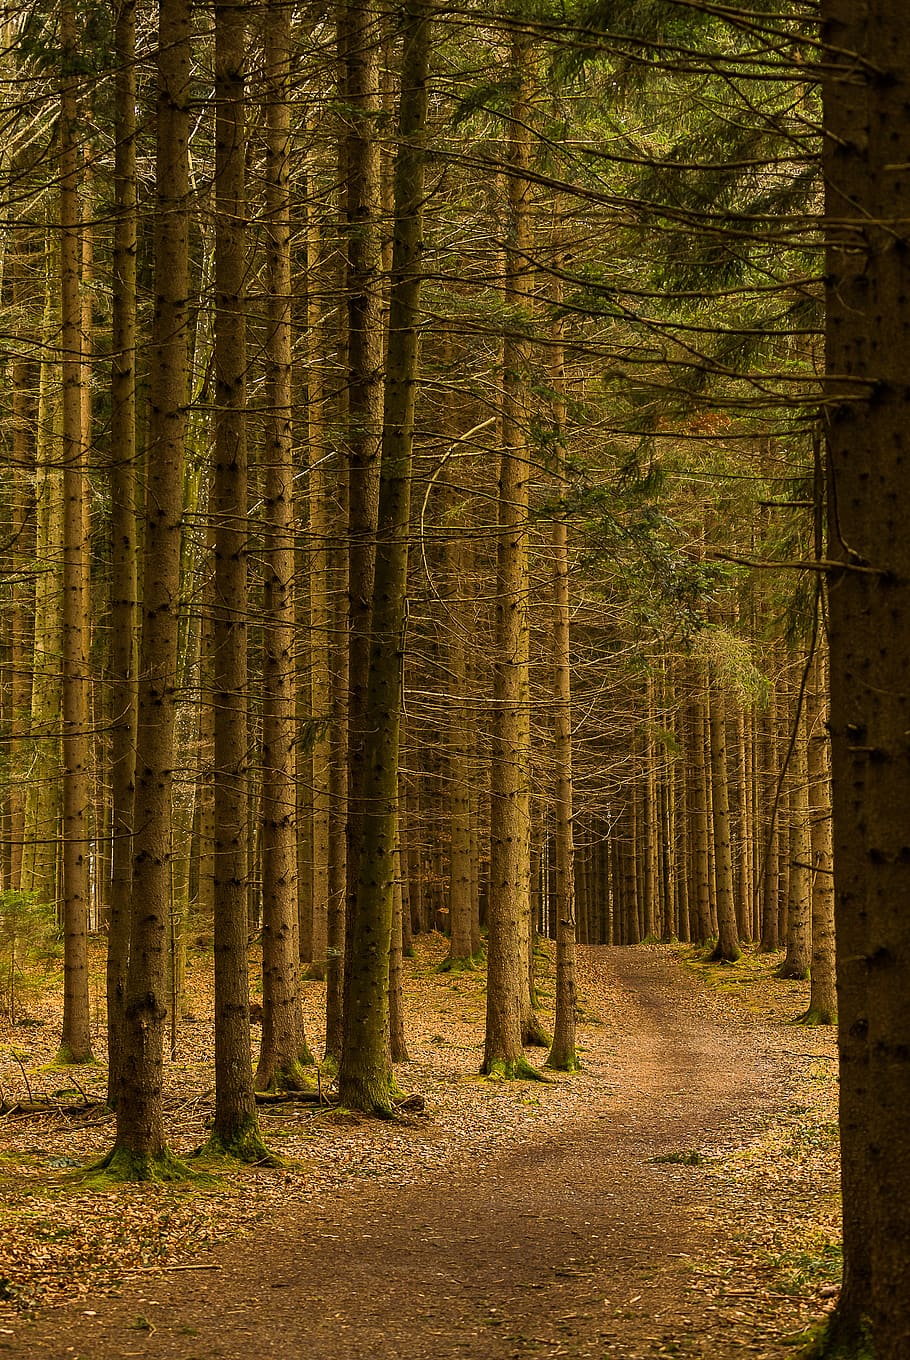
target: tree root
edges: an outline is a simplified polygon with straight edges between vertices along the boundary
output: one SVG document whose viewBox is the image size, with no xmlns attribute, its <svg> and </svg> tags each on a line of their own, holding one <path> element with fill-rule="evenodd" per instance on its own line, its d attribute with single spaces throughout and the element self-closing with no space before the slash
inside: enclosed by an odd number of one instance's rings
<svg viewBox="0 0 910 1360">
<path fill-rule="evenodd" d="M 494 1060 L 488 1064 L 484 1063 L 480 1074 L 489 1080 L 530 1080 L 549 1083 L 553 1080 L 543 1071 L 530 1064 L 525 1058 L 512 1061 L 504 1060 Z"/>
</svg>

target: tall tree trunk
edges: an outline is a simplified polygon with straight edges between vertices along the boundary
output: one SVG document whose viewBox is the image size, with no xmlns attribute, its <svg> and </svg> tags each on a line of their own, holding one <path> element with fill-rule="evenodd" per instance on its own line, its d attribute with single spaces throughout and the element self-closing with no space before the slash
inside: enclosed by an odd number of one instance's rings
<svg viewBox="0 0 910 1360">
<path fill-rule="evenodd" d="M 83 519 L 86 484 L 83 439 L 82 383 L 82 309 L 80 293 L 81 258 L 77 80 L 73 70 L 78 44 L 75 7 L 67 0 L 60 13 L 60 35 L 64 74 L 61 80 L 60 151 L 61 290 L 61 325 L 63 412 L 63 614 L 62 669 L 64 992 L 63 1028 L 57 1063 L 82 1063 L 92 1061 L 88 982 L 87 932 L 89 901 L 89 735 L 87 606 L 84 577 L 86 544 Z"/>
<path fill-rule="evenodd" d="M 136 730 L 137 573 L 136 564 L 136 252 L 137 244 L 135 71 L 136 0 L 120 0 L 115 27 L 116 74 L 115 81 L 115 206 L 112 311 L 111 428 L 111 578 L 110 591 L 111 635 L 109 661 L 110 726 L 111 834 L 107 970 L 108 1044 L 108 1103 L 114 1105 L 119 1086 L 129 947 L 133 809 Z"/>
<path fill-rule="evenodd" d="M 247 967 L 249 845 L 247 811 L 248 772 L 247 687 L 247 552 L 246 322 L 245 155 L 244 98 L 246 51 L 245 5 L 236 0 L 218 1 L 215 10 L 216 163 L 215 168 L 215 434 L 211 513 L 216 548 L 213 628 L 214 748 L 215 1117 L 208 1145 L 210 1150 L 248 1160 L 261 1161 L 266 1153 L 259 1134 L 250 1061 L 249 989 Z"/>
<path fill-rule="evenodd" d="M 321 233 L 314 187 L 307 210 L 307 332 L 308 340 L 307 399 L 309 462 L 309 538 L 308 555 L 310 599 L 309 637 L 310 641 L 310 717 L 314 725 L 311 750 L 312 882 L 311 903 L 302 905 L 301 916 L 309 923 L 305 949 L 301 938 L 301 958 L 309 964 L 308 975 L 313 978 L 325 977 L 328 942 L 327 917 L 330 896 L 331 748 L 331 642 L 329 578 L 329 481 L 326 460 L 327 447 L 323 374 L 324 354 L 323 300 L 320 287 L 323 271 Z"/>
<path fill-rule="evenodd" d="M 183 475 L 188 365 L 188 154 L 190 79 L 190 6 L 187 0 L 161 0 L 159 15 L 155 241 L 155 307 L 150 358 L 150 418 L 143 556 L 142 626 L 140 644 L 130 948 L 115 1142 L 110 1169 L 133 1179 L 170 1174 L 172 1160 L 166 1146 L 163 1116 L 163 1034 L 168 1011 L 167 958 L 170 900 L 171 789 L 175 759 L 175 717 Z"/>
<path fill-rule="evenodd" d="M 342 189 L 344 197 L 344 222 L 347 367 L 348 543 L 349 651 L 347 733 L 348 761 L 344 975 L 344 1010 L 351 982 L 352 946 L 359 878 L 359 858 L 363 841 L 364 782 L 367 774 L 365 712 L 370 660 L 371 607 L 373 601 L 381 439 L 381 282 L 379 148 L 376 126 L 380 112 L 379 73 L 380 20 L 371 0 L 347 0 L 339 14 L 339 52 L 345 122 L 342 152 Z"/>
<path fill-rule="evenodd" d="M 290 70 L 290 10 L 279 0 L 267 8 L 265 26 L 267 154 L 266 161 L 266 233 L 268 312 L 266 346 L 269 422 L 265 477 L 265 633 L 263 645 L 262 786 L 263 1019 L 261 1047 L 255 1079 L 257 1090 L 306 1084 L 300 1061 L 310 1059 L 304 1036 L 301 1007 L 297 866 L 296 722 L 294 684 L 295 611 L 294 470 L 291 418 L 291 275 L 289 166 L 291 143 Z"/>
<path fill-rule="evenodd" d="M 483 1074 L 508 1078 L 536 1073 L 522 1053 L 527 981 L 525 950 L 529 912 L 530 796 L 530 691 L 528 601 L 529 462 L 523 423 L 523 397 L 528 356 L 526 344 L 511 333 L 503 346 L 502 453 L 499 472 L 494 687 L 494 708 L 492 720 L 490 900 L 488 906 L 488 980 Z M 527 305 L 530 240 L 528 214 L 531 105 L 529 91 L 531 43 L 527 35 L 516 31 L 511 44 L 511 66 L 515 88 L 511 110 L 508 152 L 509 239 L 506 254 L 506 297 L 511 306 Z"/>
<path fill-rule="evenodd" d="M 35 633 L 30 734 L 34 752 L 30 767 L 25 813 L 25 839 L 22 870 L 22 889 L 34 893 L 39 902 L 56 906 L 58 881 L 56 855 L 59 840 L 60 800 L 60 748 L 59 717 L 61 709 L 60 683 L 62 578 L 59 556 L 63 516 L 62 474 L 57 453 L 60 430 L 60 409 L 55 365 L 46 361 L 40 365 L 35 461 L 36 467 L 36 550 Z M 45 248 L 44 309 L 40 339 L 46 353 L 53 348 L 57 309 L 55 293 L 59 274 L 56 232 L 47 236 Z"/>
<path fill-rule="evenodd" d="M 907 500 L 906 440 L 910 414 L 907 389 L 910 265 L 903 243 L 910 211 L 910 182 L 903 167 L 910 96 L 910 25 L 898 0 L 822 0 L 822 61 L 825 65 L 826 285 L 826 391 L 823 410 L 828 446 L 828 557 L 838 564 L 829 572 L 832 770 L 839 1025 L 844 1282 L 824 1354 L 871 1354 L 878 1360 L 902 1360 L 910 1333 L 910 1120 L 910 856 L 908 852 L 910 673 L 910 545 L 904 508 Z"/>
<path fill-rule="evenodd" d="M 404 44 L 395 175 L 395 217 L 383 426 L 378 529 L 370 644 L 369 681 L 366 699 L 362 830 L 339 1085 L 340 1100 L 349 1107 L 382 1114 L 391 1112 L 388 997 L 394 885 L 397 874 L 398 756 L 404 659 L 411 467 L 417 385 L 418 341 L 424 190 L 424 147 L 430 40 L 429 9 L 424 0 L 408 0 L 404 12 Z"/>
<path fill-rule="evenodd" d="M 560 1071 L 576 1071 L 580 1066 L 576 1046 L 575 922 L 570 617 L 570 582 L 567 515 L 565 507 L 567 488 L 565 442 L 567 417 L 565 395 L 564 350 L 561 319 L 557 317 L 551 329 L 551 379 L 555 393 L 554 412 L 556 447 L 555 488 L 558 506 L 552 523 L 553 591 L 552 647 L 554 714 L 554 784 L 553 795 L 555 858 L 556 969 L 554 1034 L 546 1066 Z M 552 302 L 557 311 L 562 301 L 560 284 L 555 284 Z M 557 252 L 556 266 L 561 266 L 561 252 Z"/>
</svg>

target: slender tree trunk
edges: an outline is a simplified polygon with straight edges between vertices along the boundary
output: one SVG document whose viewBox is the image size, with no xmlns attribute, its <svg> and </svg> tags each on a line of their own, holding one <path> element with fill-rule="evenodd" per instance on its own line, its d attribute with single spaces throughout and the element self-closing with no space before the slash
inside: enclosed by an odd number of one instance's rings
<svg viewBox="0 0 910 1360">
<path fill-rule="evenodd" d="M 61 806 L 59 717 L 61 709 L 60 679 L 62 582 L 59 555 L 63 516 L 62 474 L 57 453 L 60 434 L 60 412 L 55 364 L 46 359 L 40 366 L 35 460 L 36 466 L 36 553 L 35 632 L 30 733 L 35 755 L 30 766 L 25 815 L 25 840 L 22 871 L 22 888 L 35 894 L 38 901 L 56 907 L 58 879 L 56 857 Z M 40 339 L 46 356 L 54 346 L 56 306 L 55 289 L 59 276 L 58 253 L 52 236 L 47 237 L 45 249 L 44 310 Z"/>
<path fill-rule="evenodd" d="M 71 73 L 78 45 L 75 8 L 67 1 L 60 10 L 60 40 L 65 72 L 61 80 L 60 151 L 61 293 L 61 328 L 63 407 L 63 621 L 62 658 L 64 1012 L 58 1063 L 82 1063 L 92 1061 L 88 982 L 87 930 L 89 902 L 89 803 L 90 791 L 87 616 L 84 575 L 86 548 L 83 517 L 86 486 L 83 445 L 81 264 L 77 76 Z"/>
<path fill-rule="evenodd" d="M 529 465 L 522 420 L 522 400 L 528 354 L 526 345 L 512 335 L 505 341 L 502 417 L 503 448 L 499 476 L 494 683 L 492 726 L 490 899 L 488 906 L 488 971 L 484 1074 L 510 1078 L 535 1073 L 523 1055 L 523 1007 L 526 974 L 523 944 L 529 910 L 530 693 L 529 688 L 528 547 Z M 528 219 L 530 136 L 529 72 L 531 45 L 527 35 L 517 32 L 512 39 L 511 68 L 515 85 L 509 132 L 509 244 L 506 253 L 506 296 L 512 305 L 527 304 L 529 241 Z"/>
<path fill-rule="evenodd" d="M 827 716 L 828 703 L 825 660 L 820 638 L 813 659 L 807 698 L 808 765 L 812 861 L 812 948 L 810 1001 L 802 1022 L 813 1024 L 835 1024 L 837 1020 L 834 920 L 835 905 L 831 821 L 831 805 L 829 739 Z"/>
<path fill-rule="evenodd" d="M 570 570 L 565 500 L 568 488 L 565 453 L 566 410 L 563 336 L 561 320 L 555 320 L 551 333 L 551 380 L 555 391 L 556 459 L 556 483 L 557 507 L 552 526 L 553 570 L 553 595 L 552 644 L 554 711 L 554 787 L 556 960 L 554 1037 L 545 1066 L 559 1071 L 576 1071 L 580 1066 L 576 1048 L 575 915 L 573 807 L 571 656 L 570 639 Z M 557 310 L 562 302 L 561 287 L 557 283 L 552 301 Z"/>
<path fill-rule="evenodd" d="M 291 147 L 290 66 L 290 10 L 279 0 L 268 8 L 265 18 L 266 178 L 266 240 L 268 309 L 266 346 L 269 422 L 265 475 L 265 633 L 263 647 L 262 783 L 263 1027 L 255 1085 L 259 1089 L 307 1085 L 300 1063 L 310 1059 L 304 1035 L 301 1009 L 297 863 L 296 708 L 294 688 L 295 611 L 294 470 L 291 416 L 291 295 L 289 159 Z"/>
<path fill-rule="evenodd" d="M 331 643 L 329 581 L 329 480 L 326 460 L 325 397 L 323 379 L 325 329 L 322 320 L 322 243 L 317 204 L 310 201 L 307 219 L 307 332 L 308 336 L 307 401 L 309 461 L 309 533 L 308 556 L 310 599 L 310 718 L 315 725 L 311 747 L 312 889 L 310 905 L 302 904 L 302 917 L 308 920 L 306 949 L 301 939 L 301 956 L 309 965 L 308 974 L 312 979 L 325 977 L 328 942 L 327 912 L 330 898 L 331 744 Z"/>
<path fill-rule="evenodd" d="M 715 874 L 718 926 L 718 938 L 713 957 L 728 962 L 735 962 L 740 956 L 733 891 L 733 868 L 732 864 L 724 697 L 718 681 L 713 680 L 709 687 L 709 712 L 713 821 L 713 835 L 715 851 Z"/>
<path fill-rule="evenodd" d="M 137 655 L 136 430 L 136 277 L 137 221 L 136 182 L 136 13 L 135 0 L 120 0 L 115 26 L 116 78 L 115 206 L 112 311 L 111 428 L 111 579 L 110 592 L 111 634 L 109 663 L 110 729 L 111 834 L 107 972 L 108 1041 L 108 1103 L 116 1102 L 119 1085 L 129 947 L 133 806 L 135 772 Z"/>
<path fill-rule="evenodd" d="M 245 5 L 232 0 L 215 8 L 215 93 L 216 99 L 215 240 L 215 434 L 211 513 L 214 531 L 215 557 L 213 686 L 215 701 L 214 715 L 215 1114 L 208 1148 L 247 1160 L 261 1160 L 266 1153 L 259 1134 L 250 1061 L 249 983 L 247 974 L 248 882 L 247 579 L 246 319 L 245 160 L 244 95 L 246 52 Z M 282 863 L 280 872 L 294 873 Z"/>
<path fill-rule="evenodd" d="M 363 833 L 366 728 L 365 712 L 370 660 L 371 609 L 373 600 L 381 438 L 381 293 L 379 149 L 376 125 L 381 110 L 379 96 L 379 18 L 371 0 L 346 0 L 339 13 L 339 52 L 345 122 L 342 155 L 347 357 L 348 545 L 349 648 L 347 732 L 348 761 L 344 973 L 344 1011 L 351 982 L 352 947 Z"/>
<path fill-rule="evenodd" d="M 780 969 L 780 977 L 805 980 L 809 975 L 812 952 L 811 926 L 812 914 L 811 849 L 805 712 L 804 708 L 797 719 L 798 727 L 790 761 L 791 798 L 790 803 L 788 900 L 787 916 L 786 955 Z"/>
<path fill-rule="evenodd" d="M 398 140 L 395 164 L 395 227 L 389 306 L 389 340 L 387 354 L 378 527 L 370 644 L 369 681 L 366 698 L 362 829 L 339 1086 L 340 1099 L 346 1106 L 382 1114 L 391 1111 L 388 996 L 397 837 L 400 717 L 404 660 L 411 470 L 417 379 L 424 189 L 424 147 L 430 40 L 429 10 L 424 0 L 408 0 L 405 10 Z"/>
<path fill-rule="evenodd" d="M 690 916 L 691 939 L 698 944 L 705 944 L 711 935 L 711 900 L 708 803 L 708 771 L 706 765 L 706 706 L 703 692 L 699 692 L 695 697 L 691 708 L 690 735 L 690 762 L 692 774 L 692 791 L 691 816 L 693 863 L 695 874 L 693 912 Z"/>
</svg>

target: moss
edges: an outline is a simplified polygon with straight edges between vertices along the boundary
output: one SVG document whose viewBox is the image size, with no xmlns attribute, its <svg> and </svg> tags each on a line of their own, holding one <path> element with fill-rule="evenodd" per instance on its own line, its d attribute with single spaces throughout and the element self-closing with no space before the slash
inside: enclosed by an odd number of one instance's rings
<svg viewBox="0 0 910 1360">
<path fill-rule="evenodd" d="M 480 1074 L 489 1080 L 531 1080 L 543 1082 L 551 1082 L 550 1078 L 540 1069 L 534 1067 L 524 1058 L 512 1061 L 502 1060 L 495 1060 L 488 1064 L 484 1064 Z"/>
<path fill-rule="evenodd" d="M 826 1026 L 833 1026 L 837 1024 L 837 1013 L 811 1008 L 794 1019 L 793 1023 L 809 1027 Z"/>
<path fill-rule="evenodd" d="M 478 964 L 474 956 L 453 958 L 447 957 L 437 966 L 436 972 L 442 974 L 457 974 L 477 971 Z"/>
<path fill-rule="evenodd" d="M 81 1181 L 91 1189 L 104 1190 L 112 1184 L 145 1182 L 168 1183 L 209 1179 L 202 1176 L 173 1155 L 167 1147 L 155 1156 L 138 1153 L 130 1149 L 115 1146 L 109 1154 L 99 1162 L 92 1164 L 80 1176 Z"/>
<path fill-rule="evenodd" d="M 875 1353 L 869 1325 L 866 1319 L 861 1319 L 858 1324 L 846 1324 L 836 1310 L 827 1321 L 817 1324 L 808 1338 L 808 1344 L 798 1352 L 798 1360 L 875 1360 Z"/>
<path fill-rule="evenodd" d="M 231 1161 L 276 1168 L 283 1167 L 286 1162 L 268 1148 L 262 1138 L 257 1117 L 248 1115 L 228 1136 L 213 1130 L 205 1144 L 193 1155 L 205 1163 Z"/>
<path fill-rule="evenodd" d="M 98 1059 L 90 1052 L 86 1055 L 75 1054 L 66 1044 L 61 1044 L 53 1062 L 42 1068 L 43 1071 L 52 1071 L 57 1068 L 62 1068 L 75 1066 L 80 1067 L 99 1066 Z"/>
<path fill-rule="evenodd" d="M 577 1053 L 573 1050 L 567 1057 L 555 1057 L 551 1052 L 544 1065 L 546 1069 L 568 1073 L 575 1073 L 582 1070 L 582 1065 Z"/>
<path fill-rule="evenodd" d="M 522 1030 L 522 1044 L 528 1046 L 542 1048 L 549 1048 L 552 1041 L 537 1015 L 533 1012 L 523 1021 Z"/>
<path fill-rule="evenodd" d="M 290 1062 L 279 1067 L 272 1072 L 267 1082 L 259 1084 L 258 1078 L 254 1089 L 263 1092 L 291 1091 L 316 1093 L 318 1084 L 306 1073 L 303 1064 L 308 1060 L 302 1057 L 299 1061 Z M 313 1065 L 314 1059 L 309 1054 L 309 1064 Z"/>
</svg>

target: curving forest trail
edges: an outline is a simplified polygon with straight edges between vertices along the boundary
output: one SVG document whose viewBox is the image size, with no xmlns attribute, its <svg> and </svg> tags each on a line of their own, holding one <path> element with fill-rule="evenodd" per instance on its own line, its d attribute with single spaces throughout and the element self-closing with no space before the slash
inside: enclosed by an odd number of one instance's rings
<svg viewBox="0 0 910 1360">
<path fill-rule="evenodd" d="M 266 1359 L 347 1360 L 379 1354 L 392 1360 L 475 1358 L 708 1356 L 779 1355 L 780 1319 L 772 1286 L 736 1238 L 756 1209 L 762 1173 L 728 1174 L 728 1168 L 788 1107 L 809 1057 L 830 1053 L 831 1036 L 804 1033 L 733 1007 L 659 950 L 601 949 L 598 962 L 606 971 L 620 1021 L 609 1083 L 583 1116 L 508 1151 L 463 1159 L 443 1175 L 420 1173 L 407 1188 L 356 1183 L 315 1206 L 289 1205 L 271 1223 L 176 1270 L 127 1282 L 120 1296 L 96 1299 L 18 1323 L 0 1339 L 2 1355 L 165 1360 Z M 769 1185 L 766 1215 L 789 1213 L 787 1185 Z"/>
</svg>

